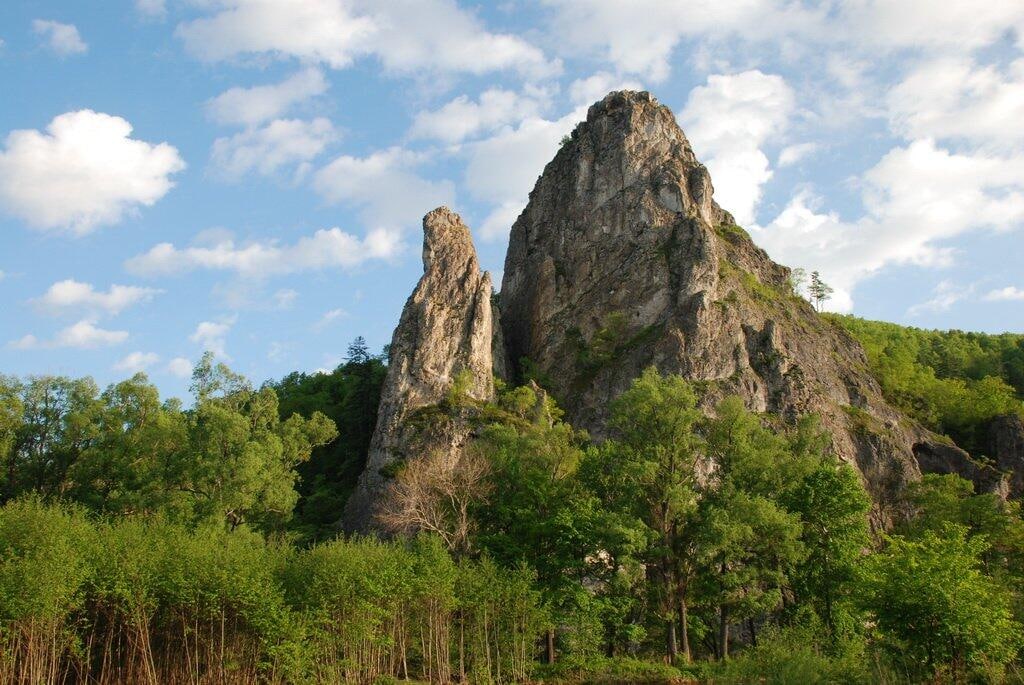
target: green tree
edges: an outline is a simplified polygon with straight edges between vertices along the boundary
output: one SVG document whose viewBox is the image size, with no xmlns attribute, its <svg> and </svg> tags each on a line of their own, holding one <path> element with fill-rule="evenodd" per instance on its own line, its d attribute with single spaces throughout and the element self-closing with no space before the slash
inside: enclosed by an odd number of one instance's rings
<svg viewBox="0 0 1024 685">
<path fill-rule="evenodd" d="M 176 459 L 180 459 L 188 444 L 187 418 L 177 402 L 160 403 L 158 391 L 143 374 L 136 374 L 133 378 L 111 386 L 101 394 L 102 409 L 96 415 L 97 436 L 69 469 L 70 496 L 94 510 L 110 513 L 153 513 L 173 509 L 180 495 L 169 481 L 167 469 Z"/>
<path fill-rule="evenodd" d="M 1007 597 L 1000 586 L 980 571 L 981 557 L 987 545 L 982 537 L 970 538 L 964 526 L 947 525 L 939 533 L 928 529 L 915 541 L 898 536 L 890 538 L 885 549 L 867 560 L 864 599 L 867 607 L 875 616 L 879 633 L 893 653 L 914 674 L 930 678 L 944 674 L 954 682 L 963 682 L 970 672 L 991 673 L 1015 658 L 1021 642 L 1021 627 L 1012 619 Z"/>
<path fill-rule="evenodd" d="M 639 557 L 651 569 L 658 569 L 654 588 L 665 633 L 665 653 L 669 661 L 675 661 L 681 649 L 684 660 L 690 660 L 690 646 L 687 626 L 688 598 L 693 561 L 688 550 L 689 530 L 696 507 L 696 474 L 701 445 L 694 429 L 701 416 L 692 386 L 680 376 L 662 376 L 650 366 L 612 406 L 610 425 L 614 435 L 595 456 L 588 469 L 591 485 L 608 508 L 622 516 L 620 530 L 627 533 L 622 539 L 634 547 L 637 536 L 629 533 L 629 520 L 641 522 L 647 542 Z M 681 633 L 677 640 L 677 616 Z"/>
<path fill-rule="evenodd" d="M 583 455 L 582 446 L 587 436 L 561 421 L 562 412 L 548 395 L 537 388 L 524 387 L 511 391 L 501 399 L 502 406 L 515 418 L 489 425 L 477 445 L 489 462 L 492 485 L 488 499 L 478 508 L 480 548 L 508 569 L 524 563 L 536 572 L 538 584 L 548 602 L 565 617 L 579 608 L 581 582 L 587 571 L 586 557 L 596 551 L 593 540 L 592 504 L 578 486 L 575 476 Z M 554 633 L 548 632 L 547 661 L 554 661 Z"/>
<path fill-rule="evenodd" d="M 212 355 L 207 352 L 193 374 L 193 389 L 197 402 L 188 415 L 188 446 L 173 466 L 170 476 L 181 491 L 190 495 L 193 514 L 197 519 L 219 521 L 233 528 L 245 522 L 251 522 L 265 528 L 278 526 L 289 519 L 297 500 L 295 467 L 309 458 L 313 449 L 334 439 L 338 433 L 330 419 L 316 411 L 308 420 L 296 414 L 282 421 L 279 416 L 276 392 L 268 386 L 255 390 L 241 377 L 222 364 L 214 364 Z"/>
<path fill-rule="evenodd" d="M 822 280 L 818 271 L 813 271 L 810 278 L 810 282 L 808 286 L 808 293 L 812 302 L 816 309 L 820 311 L 823 305 L 831 296 L 834 292 L 834 289 Z"/>
<path fill-rule="evenodd" d="M 775 609 L 780 603 L 789 574 L 806 554 L 800 539 L 802 530 L 799 517 L 785 509 L 781 502 L 810 466 L 805 455 L 791 450 L 783 438 L 762 426 L 759 418 L 745 409 L 739 397 L 729 397 L 718 404 L 714 416 L 705 423 L 707 453 L 716 468 L 702 494 L 697 524 L 699 532 L 697 546 L 701 559 L 701 585 L 705 599 L 718 610 L 717 652 L 721 659 L 729 657 L 730 625 Z M 756 640 L 753 623 L 749 623 L 752 637 Z"/>
</svg>

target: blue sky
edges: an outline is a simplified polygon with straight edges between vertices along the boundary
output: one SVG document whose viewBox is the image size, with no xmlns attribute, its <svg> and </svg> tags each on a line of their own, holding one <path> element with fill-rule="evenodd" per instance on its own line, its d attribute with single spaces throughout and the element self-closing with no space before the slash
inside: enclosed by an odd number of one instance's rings
<svg viewBox="0 0 1024 685">
<path fill-rule="evenodd" d="M 483 264 L 500 278 L 507 233 L 542 167 L 592 102 L 616 87 L 645 88 L 672 108 L 715 182 L 716 197 L 775 259 L 819 271 L 837 288 L 831 309 L 925 327 L 1024 332 L 1024 2 L 834 0 L 818 3 L 775 0 L 460 2 L 449 0 L 8 0 L 0 5 L 0 367 L 3 373 L 93 375 L 102 385 L 144 369 L 166 394 L 185 394 L 189 366 L 207 349 L 256 381 L 337 365 L 351 339 L 362 334 L 375 350 L 388 342 L 401 308 L 420 273 L 420 216 L 441 203 L 454 207 L 472 227 Z"/>
</svg>

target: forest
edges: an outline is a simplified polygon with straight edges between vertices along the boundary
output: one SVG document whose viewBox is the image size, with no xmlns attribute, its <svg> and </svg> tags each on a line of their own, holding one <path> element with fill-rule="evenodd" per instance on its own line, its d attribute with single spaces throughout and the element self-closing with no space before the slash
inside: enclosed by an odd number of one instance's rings
<svg viewBox="0 0 1024 685">
<path fill-rule="evenodd" d="M 142 374 L 100 390 L 92 380 L 60 377 L 0 378 L 0 683 L 501 682 L 717 682 L 818 683 L 1021 682 L 1024 610 L 1024 524 L 1019 503 L 977 492 L 957 476 L 924 476 L 894 508 L 906 513 L 888 531 L 871 524 L 871 504 L 856 472 L 830 455 L 829 438 L 812 415 L 791 423 L 748 411 L 738 398 L 724 398 L 709 414 L 700 409 L 702 386 L 648 369 L 611 408 L 610 437 L 599 442 L 565 422 L 556 402 L 537 384 L 501 385 L 494 403 L 469 398 L 457 378 L 445 400 L 414 417 L 426 430 L 454 420 L 474 426 L 472 445 L 460 456 L 426 454 L 420 468 L 394 470 L 395 495 L 384 519 L 393 535 L 386 540 L 340 536 L 338 521 L 365 461 L 387 363 L 358 339 L 333 373 L 293 374 L 257 387 L 208 355 L 194 369 L 190 402 L 164 398 Z M 890 400 L 928 427 L 975 447 L 987 419 L 1024 407 L 1024 337 L 923 331 L 845 317 L 830 318 L 864 344 L 869 364 Z"/>
</svg>

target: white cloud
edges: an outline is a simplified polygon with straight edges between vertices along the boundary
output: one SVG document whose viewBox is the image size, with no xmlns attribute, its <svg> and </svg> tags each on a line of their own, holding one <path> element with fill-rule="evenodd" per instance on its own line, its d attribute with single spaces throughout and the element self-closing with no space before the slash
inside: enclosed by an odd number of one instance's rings
<svg viewBox="0 0 1024 685">
<path fill-rule="evenodd" d="M 334 268 L 352 268 L 370 259 L 391 257 L 396 245 L 392 235 L 384 231 L 375 231 L 362 239 L 335 228 L 317 230 L 312 236 L 304 237 L 290 245 L 281 245 L 274 241 L 239 244 L 228 238 L 212 244 L 196 244 L 178 249 L 172 243 L 160 243 L 144 253 L 128 259 L 124 266 L 133 273 L 149 277 L 183 274 L 197 269 L 229 271 L 246 278 L 259 278 L 311 270 Z"/>
<path fill-rule="evenodd" d="M 135 286 L 113 285 L 105 292 L 96 290 L 93 285 L 71 279 L 55 282 L 41 297 L 34 300 L 37 305 L 53 313 L 64 313 L 72 310 L 80 316 L 83 311 L 95 314 L 105 314 L 114 315 L 135 304 L 149 301 L 161 291 L 151 288 Z"/>
<path fill-rule="evenodd" d="M 190 335 L 189 340 L 200 345 L 204 351 L 208 351 L 221 358 L 230 362 L 231 358 L 226 352 L 226 338 L 237 319 L 232 317 L 217 322 L 205 321 L 199 323 L 194 332 Z"/>
<path fill-rule="evenodd" d="M 166 15 L 166 0 L 135 0 L 135 7 L 137 12 L 145 17 L 153 19 L 163 19 Z"/>
<path fill-rule="evenodd" d="M 985 295 L 984 299 L 988 301 L 1024 301 L 1024 290 L 1013 286 L 1008 286 L 1003 288 L 990 291 Z"/>
<path fill-rule="evenodd" d="M 287 288 L 277 290 L 271 298 L 273 307 L 276 309 L 288 309 L 292 307 L 298 298 L 298 292 L 293 289 L 288 289 Z"/>
<path fill-rule="evenodd" d="M 943 242 L 976 230 L 1012 230 L 1024 224 L 1024 159 L 974 154 L 954 154 L 936 146 L 932 140 L 922 140 L 892 150 L 861 178 L 863 203 L 867 212 L 855 221 L 843 221 L 836 213 L 817 213 L 818 200 L 807 193 L 798 194 L 778 217 L 762 230 L 754 230 L 755 239 L 776 259 L 790 265 L 819 270 L 837 288 L 832 307 L 847 311 L 852 305 L 852 292 L 857 283 L 888 265 L 905 264 L 932 267 L 950 266 L 953 252 Z"/>
<path fill-rule="evenodd" d="M 230 137 L 218 138 L 213 144 L 211 160 L 216 169 L 227 179 L 237 179 L 250 172 L 256 172 L 263 175 L 271 175 L 283 167 L 310 161 L 319 155 L 336 136 L 335 131 L 330 121 L 325 118 L 318 118 L 308 122 L 299 120 L 278 119 L 260 128 L 250 129 Z"/>
<path fill-rule="evenodd" d="M 934 313 L 948 311 L 953 305 L 971 295 L 974 287 L 965 287 L 959 286 L 949 280 L 943 280 L 937 284 L 933 290 L 932 297 L 927 301 L 913 305 L 907 311 L 908 316 L 915 317 L 930 312 Z"/>
<path fill-rule="evenodd" d="M 22 218 L 31 225 L 45 229 L 67 229 L 81 236 L 101 225 L 116 223 L 139 206 L 152 206 L 174 186 L 169 176 L 184 169 L 185 165 L 175 148 L 165 143 L 155 145 L 131 138 L 132 126 L 122 118 L 87 110 L 65 113 L 53 119 L 44 133 L 37 130 L 15 130 L 7 136 L 4 149 L 0 154 L 0 202 L 9 212 Z"/>
<path fill-rule="evenodd" d="M 673 52 L 683 41 L 694 40 L 728 54 L 738 43 L 744 46 L 764 44 L 790 58 L 804 59 L 837 47 L 847 53 L 856 52 L 876 59 L 880 51 L 907 51 L 966 54 L 992 44 L 1009 33 L 1016 32 L 1018 47 L 1024 45 L 1024 3 L 1009 1 L 981 3 L 958 0 L 937 3 L 932 0 L 838 0 L 834 2 L 809 3 L 787 0 L 656 0 L 544 0 L 551 10 L 548 37 L 559 50 L 573 55 L 598 56 L 622 73 L 640 75 L 659 82 L 670 74 Z"/>
<path fill-rule="evenodd" d="M 643 86 L 637 81 L 615 75 L 605 71 L 600 71 L 588 77 L 573 81 L 569 88 L 569 95 L 573 105 L 589 105 L 604 98 L 610 91 L 625 90 L 643 90 Z"/>
<path fill-rule="evenodd" d="M 549 23 L 551 36 L 561 50 L 575 54 L 597 55 L 613 65 L 620 73 L 641 75 L 657 83 L 669 76 L 672 53 L 685 38 L 710 40 L 739 35 L 745 42 L 766 39 L 779 43 L 791 35 L 820 33 L 826 9 L 816 9 L 786 0 L 696 0 L 685 2 L 677 0 L 545 0 L 554 12 Z"/>
<path fill-rule="evenodd" d="M 313 330 L 319 331 L 322 330 L 340 318 L 348 316 L 348 313 L 344 310 L 340 308 L 335 308 L 324 313 L 312 326 Z"/>
<path fill-rule="evenodd" d="M 806 158 L 819 150 L 820 146 L 816 143 L 808 142 L 788 146 L 780 151 L 777 163 L 779 167 L 791 166 Z"/>
<path fill-rule="evenodd" d="M 544 107 L 549 96 L 543 92 L 526 93 L 522 94 L 508 90 L 494 88 L 483 92 L 476 101 L 463 94 L 436 110 L 418 112 L 409 133 L 412 138 L 430 138 L 456 144 L 467 138 L 494 130 L 502 126 L 517 123 L 525 118 L 538 115 Z"/>
<path fill-rule="evenodd" d="M 966 1 L 934 2 L 930 0 L 902 0 L 895 2 L 880 0 L 844 0 L 834 24 L 841 29 L 844 38 L 865 48 L 937 50 L 945 52 L 956 51 L 967 53 L 996 41 L 1011 31 L 1016 31 L 1019 45 L 1024 38 L 1024 4 L 1015 1 L 982 3 Z"/>
<path fill-rule="evenodd" d="M 433 181 L 425 179 L 415 173 L 415 168 L 425 160 L 424 156 L 396 147 L 376 152 L 366 157 L 340 156 L 316 172 L 313 181 L 314 189 L 328 202 L 344 202 L 360 208 L 364 221 L 376 230 L 378 241 L 389 236 L 395 237 L 405 227 L 416 224 L 427 211 L 441 205 L 453 206 L 455 197 L 454 184 L 446 180 Z M 391 252 L 396 245 L 386 251 Z"/>
<path fill-rule="evenodd" d="M 211 99 L 206 105 L 209 116 L 219 123 L 253 126 L 279 117 L 297 104 L 327 92 L 328 84 L 322 72 L 315 68 L 307 68 L 296 73 L 279 83 L 248 88 L 232 88 Z"/>
<path fill-rule="evenodd" d="M 32 22 L 33 31 L 45 41 L 49 49 L 61 56 L 67 56 L 86 53 L 89 47 L 82 39 L 76 26 L 55 21 L 37 19 Z"/>
<path fill-rule="evenodd" d="M 107 330 L 97 327 L 93 321 L 87 320 L 82 320 L 56 333 L 52 341 L 43 341 L 32 335 L 27 335 L 16 341 L 11 341 L 10 346 L 17 349 L 37 349 L 60 348 L 89 349 L 108 346 L 113 346 L 124 342 L 128 337 L 128 331 Z"/>
<path fill-rule="evenodd" d="M 1014 61 L 1003 71 L 992 65 L 979 67 L 966 57 L 942 57 L 921 64 L 890 91 L 886 99 L 891 125 L 898 134 L 911 139 L 924 138 L 957 139 L 997 146 L 1024 143 L 1024 128 L 1019 123 L 1024 120 L 1024 58 Z"/>
<path fill-rule="evenodd" d="M 159 361 L 159 355 L 152 353 L 145 353 L 140 351 L 136 351 L 127 355 L 114 364 L 113 369 L 116 371 L 129 374 L 133 374 L 141 372 L 154 365 Z"/>
<path fill-rule="evenodd" d="M 248 55 L 265 55 L 323 63 L 335 68 L 347 68 L 357 57 L 372 56 L 378 58 L 386 69 L 404 73 L 420 70 L 480 74 L 509 68 L 534 77 L 558 72 L 559 64 L 547 61 L 541 50 L 515 35 L 490 33 L 474 15 L 463 10 L 452 0 L 214 0 L 208 5 L 216 9 L 214 14 L 179 25 L 176 32 L 184 41 L 187 50 L 201 59 L 215 61 Z"/>
<path fill-rule="evenodd" d="M 172 375 L 181 378 L 190 378 L 193 370 L 193 364 L 189 359 L 182 357 L 177 357 L 170 360 L 167 365 L 166 371 Z"/>
<path fill-rule="evenodd" d="M 753 70 L 736 74 L 708 76 L 706 85 L 696 87 L 691 92 L 679 119 L 698 156 L 707 165 L 714 183 L 716 201 L 733 215 L 742 226 L 754 223 L 763 185 L 772 175 L 768 159 L 761 147 L 785 129 L 795 109 L 795 94 L 782 77 Z"/>
</svg>

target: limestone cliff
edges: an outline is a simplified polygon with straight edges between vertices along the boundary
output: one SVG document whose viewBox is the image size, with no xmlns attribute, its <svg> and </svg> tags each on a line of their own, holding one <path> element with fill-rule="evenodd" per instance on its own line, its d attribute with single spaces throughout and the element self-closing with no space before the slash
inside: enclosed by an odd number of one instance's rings
<svg viewBox="0 0 1024 685">
<path fill-rule="evenodd" d="M 459 375 L 469 382 L 465 390 L 469 396 L 481 400 L 490 399 L 494 392 L 492 347 L 494 339 L 501 339 L 492 310 L 492 285 L 489 273 L 481 272 L 470 232 L 457 214 L 442 206 L 423 218 L 423 275 L 405 305 L 391 342 L 388 372 L 383 386 L 376 427 L 369 450 L 366 467 L 346 508 L 343 526 L 348 532 L 365 532 L 377 528 L 375 518 L 388 482 L 387 471 L 399 462 L 416 459 L 423 447 L 408 420 L 415 409 L 440 403 Z M 467 436 L 455 433 L 433 437 L 433 448 L 457 449 Z"/>
<path fill-rule="evenodd" d="M 886 404 L 858 343 L 817 314 L 789 285 L 789 270 L 773 262 L 714 200 L 712 182 L 671 112 L 647 93 L 615 92 L 595 104 L 543 172 L 531 194 L 529 203 L 512 228 L 500 296 L 506 352 L 515 372 L 529 371 L 547 385 L 575 424 L 601 437 L 610 404 L 648 364 L 707 385 L 709 404 L 728 393 L 742 395 L 749 408 L 790 418 L 816 411 L 833 435 L 836 455 L 857 466 L 886 518 L 885 507 L 906 482 L 921 474 L 915 452 L 941 444 Z"/>
</svg>

